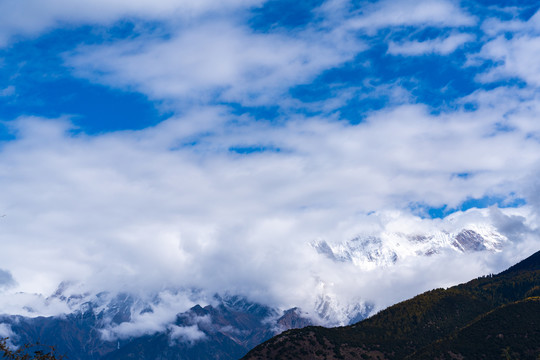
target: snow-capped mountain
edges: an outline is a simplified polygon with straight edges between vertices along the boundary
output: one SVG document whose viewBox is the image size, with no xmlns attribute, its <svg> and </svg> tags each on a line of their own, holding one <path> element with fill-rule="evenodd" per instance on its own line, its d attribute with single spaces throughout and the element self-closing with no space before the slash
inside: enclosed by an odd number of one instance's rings
<svg viewBox="0 0 540 360">
<path fill-rule="evenodd" d="M 393 265 L 401 259 L 413 256 L 429 256 L 447 251 L 454 251 L 460 253 L 482 251 L 499 252 L 508 240 L 505 236 L 499 233 L 491 224 L 471 224 L 464 227 L 451 230 L 442 229 L 424 233 L 414 232 L 409 233 L 384 231 L 376 235 L 359 235 L 345 242 L 330 244 L 324 240 L 316 240 L 310 244 L 318 253 L 336 262 L 350 262 L 359 267 L 366 269 Z"/>
</svg>

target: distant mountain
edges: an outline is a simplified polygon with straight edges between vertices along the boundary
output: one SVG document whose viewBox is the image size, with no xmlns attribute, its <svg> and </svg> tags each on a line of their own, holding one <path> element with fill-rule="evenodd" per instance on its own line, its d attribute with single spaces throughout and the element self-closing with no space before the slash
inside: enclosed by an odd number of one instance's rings
<svg viewBox="0 0 540 360">
<path fill-rule="evenodd" d="M 194 360 L 211 359 L 237 359 L 244 355 L 249 349 L 278 333 L 284 330 L 308 325 L 312 323 L 293 309 L 287 311 L 279 317 L 277 311 L 268 307 L 251 303 L 240 297 L 234 297 L 223 300 L 217 307 L 209 306 L 202 307 L 198 305 L 192 308 L 188 312 L 178 315 L 175 322 L 167 332 L 135 338 L 117 350 L 106 355 L 103 359 L 117 360 L 124 359 L 167 359 L 171 360 L 190 359 Z M 186 328 L 192 334 L 186 334 Z M 190 342 L 190 336 L 196 340 Z M 193 337 L 193 332 L 200 334 Z"/>
<path fill-rule="evenodd" d="M 216 296 L 212 299 L 213 305 L 200 306 L 196 305 L 186 312 L 178 313 L 175 320 L 164 328 L 142 334 L 134 333 L 130 336 L 110 336 L 119 327 L 130 325 L 135 309 L 141 313 L 153 311 L 153 304 L 145 304 L 141 300 L 126 294 L 112 295 L 103 293 L 91 297 L 90 301 L 84 296 L 63 297 L 61 288 L 54 296 L 78 307 L 73 313 L 52 317 L 29 317 L 4 315 L 0 317 L 0 323 L 8 327 L 13 335 L 11 339 L 15 344 L 33 343 L 37 342 L 54 345 L 60 354 L 65 354 L 68 359 L 92 360 L 98 359 L 237 359 L 246 354 L 248 350 L 256 345 L 285 330 L 312 324 L 298 309 L 291 309 L 284 312 L 262 305 L 250 302 L 239 296 Z"/>
<path fill-rule="evenodd" d="M 498 275 L 484 277 L 447 289 L 436 289 L 390 307 L 370 318 L 350 326 L 336 328 L 310 327 L 285 332 L 256 347 L 245 356 L 244 360 L 261 359 L 437 359 L 537 359 L 540 355 L 540 251 L 532 256 Z"/>
</svg>

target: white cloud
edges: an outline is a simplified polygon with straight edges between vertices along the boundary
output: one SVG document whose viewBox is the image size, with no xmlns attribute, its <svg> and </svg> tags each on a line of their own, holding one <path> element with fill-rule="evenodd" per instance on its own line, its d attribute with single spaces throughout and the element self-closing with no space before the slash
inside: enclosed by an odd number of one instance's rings
<svg viewBox="0 0 540 360">
<path fill-rule="evenodd" d="M 7 86 L 6 88 L 0 89 L 0 97 L 6 97 L 11 96 L 15 94 L 15 87 L 13 86 Z"/>
<path fill-rule="evenodd" d="M 422 27 L 427 26 L 454 27 L 474 24 L 475 19 L 462 11 L 455 3 L 448 1 L 426 1 L 422 2 L 386 1 L 364 6 L 360 12 L 348 12 L 350 4 L 342 1 L 330 1 L 313 10 L 318 19 L 303 29 L 291 32 L 278 27 L 264 33 L 256 32 L 235 19 L 218 16 L 207 19 L 201 18 L 187 26 L 169 26 L 170 33 L 165 37 L 142 36 L 138 38 L 103 44 L 84 46 L 65 54 L 66 64 L 72 68 L 76 76 L 114 87 L 142 92 L 155 100 L 168 100 L 183 108 L 188 104 L 203 104 L 207 102 L 233 102 L 248 106 L 280 104 L 285 107 L 292 102 L 287 93 L 294 86 L 308 83 L 326 70 L 341 66 L 367 48 L 363 40 L 358 37 L 357 30 L 361 28 L 369 32 L 383 27 L 404 26 Z M 389 53 L 413 54 L 428 53 L 448 54 L 473 38 L 466 34 L 455 34 L 443 39 L 398 44 L 390 43 Z"/>
<path fill-rule="evenodd" d="M 270 33 L 256 33 L 246 27 L 226 21 L 213 21 L 204 22 L 185 29 L 179 29 L 170 38 L 133 40 L 110 44 L 83 47 L 67 55 L 66 63 L 73 68 L 76 75 L 115 87 L 133 88 L 155 99 L 189 100 L 201 103 L 217 99 L 232 102 L 239 102 L 246 105 L 275 104 L 280 96 L 291 87 L 310 81 L 324 70 L 342 64 L 364 48 L 363 44 L 338 28 L 330 31 L 320 31 L 316 29 L 308 29 L 293 35 L 278 32 Z"/>
<path fill-rule="evenodd" d="M 14 337 L 13 336 L 14 334 L 9 324 L 1 323 L 0 324 L 0 338 Z"/>
<path fill-rule="evenodd" d="M 540 12 L 538 12 L 526 22 L 516 20 L 504 22 L 500 21 L 490 21 L 484 26 L 486 31 L 493 37 L 488 40 L 482 48 L 481 51 L 470 58 L 470 63 L 475 64 L 482 61 L 488 60 L 493 62 L 493 65 L 485 72 L 478 75 L 477 80 L 484 82 L 491 82 L 511 78 L 519 78 L 525 81 L 528 85 L 536 87 L 540 86 L 540 66 L 536 60 L 540 54 Z"/>
<path fill-rule="evenodd" d="M 146 20 L 158 20 L 191 19 L 217 10 L 215 2 L 210 0 L 186 0 L 182 1 L 162 0 L 157 1 L 139 0 L 135 1 L 117 0 L 86 0 L 74 2 L 67 0 L 53 0 L 45 2 L 37 0 L 9 0 L 0 2 L 0 46 L 4 46 L 17 37 L 35 36 L 58 27 L 69 25 L 94 24 L 109 25 L 121 19 L 132 18 Z M 264 0 L 228 0 L 219 2 L 219 11 L 224 12 L 260 6 Z"/>
<path fill-rule="evenodd" d="M 187 342 L 192 344 L 198 341 L 204 340 L 206 337 L 205 333 L 199 330 L 198 325 L 186 326 L 181 327 L 173 325 L 169 326 L 170 332 L 169 337 L 170 335 L 171 340 L 174 340 L 182 342 Z"/>
<path fill-rule="evenodd" d="M 56 316 L 63 314 L 70 313 L 71 310 L 67 304 L 57 299 L 47 299 L 47 297 L 41 294 L 26 292 L 21 292 L 16 289 L 10 289 L 10 291 L 4 291 L 0 300 L 0 306 L 3 314 L 20 315 L 28 317 L 49 316 Z M 34 270 L 36 276 L 39 277 L 38 271 Z M 41 278 L 42 280 L 48 281 L 47 279 Z M 46 295 L 50 295 L 49 291 Z"/>
<path fill-rule="evenodd" d="M 108 341 L 112 341 L 116 339 L 124 339 L 164 332 L 170 329 L 171 325 L 175 320 L 178 313 L 184 312 L 197 304 L 206 305 L 203 294 L 197 294 L 196 299 L 192 291 L 172 291 L 164 290 L 156 294 L 151 302 L 146 301 L 134 304 L 131 308 L 130 320 L 117 324 L 110 324 L 100 331 L 103 339 Z M 152 292 L 141 293 L 143 299 L 147 299 L 153 297 Z M 193 338 L 188 338 L 189 334 L 196 335 L 193 331 L 186 330 L 186 341 L 193 341 Z M 173 338 L 179 338 L 183 335 L 180 329 L 175 336 L 170 335 Z M 152 311 L 142 311 L 150 308 Z"/>
<path fill-rule="evenodd" d="M 526 21 L 519 19 L 515 13 L 511 20 L 502 20 L 495 18 L 489 18 L 484 21 L 481 26 L 483 32 L 488 36 L 493 38 L 499 35 L 504 35 L 504 33 L 519 33 L 533 31 L 540 31 L 540 12 L 537 12 L 531 17 Z"/>
<path fill-rule="evenodd" d="M 405 26 L 425 26 L 446 27 L 471 26 L 476 23 L 476 19 L 462 10 L 456 2 L 452 1 L 429 0 L 417 1 L 405 1 L 387 0 L 376 2 L 361 9 L 362 15 L 351 21 L 350 26 L 354 28 L 364 29 L 370 32 L 386 27 Z"/>
<path fill-rule="evenodd" d="M 13 344 L 13 340 L 17 338 L 16 334 L 12 331 L 11 325 L 3 323 L 0 323 L 0 339 L 4 339 L 8 338 L 6 342 L 6 345 L 11 349 L 15 351 L 18 347 Z"/>
<path fill-rule="evenodd" d="M 389 43 L 388 53 L 394 55 L 415 56 L 429 54 L 436 54 L 447 55 L 455 51 L 459 47 L 468 42 L 474 41 L 474 36 L 467 34 L 454 34 L 447 37 L 421 41 L 408 41 L 400 43 L 392 42 Z"/>
<path fill-rule="evenodd" d="M 482 49 L 480 56 L 483 58 L 495 61 L 494 67 L 487 72 L 478 76 L 478 79 L 485 82 L 490 82 L 502 79 L 515 77 L 520 78 L 529 84 L 538 87 L 540 84 L 540 66 L 536 60 L 540 54 L 540 36 L 523 35 L 519 35 L 509 40 L 501 36 L 487 43 Z"/>
</svg>

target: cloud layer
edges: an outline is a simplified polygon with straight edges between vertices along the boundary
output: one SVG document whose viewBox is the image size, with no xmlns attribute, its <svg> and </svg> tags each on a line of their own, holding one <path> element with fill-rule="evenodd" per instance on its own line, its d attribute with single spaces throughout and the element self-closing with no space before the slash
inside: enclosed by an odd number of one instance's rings
<svg viewBox="0 0 540 360">
<path fill-rule="evenodd" d="M 511 176 L 524 183 L 528 173 L 521 170 L 533 167 L 538 160 L 535 141 L 527 142 L 519 132 L 497 136 L 489 134 L 490 126 L 482 127 L 468 120 L 465 113 L 436 120 L 421 108 L 407 106 L 391 112 L 378 113 L 363 124 L 353 125 L 301 119 L 286 126 L 235 131 L 224 141 L 221 135 L 208 135 L 197 145 L 177 145 L 188 141 L 181 136 L 173 136 L 175 128 L 182 134 L 184 119 L 169 120 L 152 129 L 95 136 L 71 133 L 68 121 L 22 118 L 12 125 L 18 129 L 18 138 L 5 144 L 2 153 L 2 207 L 7 216 L 2 219 L 2 238 L 18 240 L 5 243 L 1 259 L 3 266 L 11 270 L 23 291 L 49 293 L 63 280 L 82 281 L 95 290 L 134 290 L 141 288 L 157 291 L 164 286 L 200 287 L 217 291 L 235 291 L 278 302 L 293 288 L 305 288 L 298 296 L 311 295 L 317 278 L 329 276 L 334 281 L 345 273 L 356 274 L 360 271 L 334 264 L 325 264 L 309 246 L 312 240 L 345 241 L 378 226 L 387 227 L 386 216 L 364 215 L 374 210 L 401 208 L 406 220 L 408 204 L 417 200 L 457 206 L 460 198 L 483 195 L 488 183 L 493 193 L 508 193 L 516 188 L 507 179 Z M 234 146 L 251 146 L 251 141 L 266 143 L 283 150 L 242 154 L 227 150 Z M 390 130 L 400 129 L 390 143 L 373 141 Z M 534 230 L 533 215 L 526 213 L 519 224 Z M 396 231 L 411 232 L 412 223 L 404 220 Z M 467 171 L 472 175 L 465 179 L 453 175 Z M 437 143 L 439 153 L 427 153 Z M 225 116 L 217 111 L 206 116 Z M 293 305 L 294 294 L 286 303 Z M 494 149 L 506 143 L 499 153 Z M 425 219 L 425 227 L 434 221 Z"/>
</svg>

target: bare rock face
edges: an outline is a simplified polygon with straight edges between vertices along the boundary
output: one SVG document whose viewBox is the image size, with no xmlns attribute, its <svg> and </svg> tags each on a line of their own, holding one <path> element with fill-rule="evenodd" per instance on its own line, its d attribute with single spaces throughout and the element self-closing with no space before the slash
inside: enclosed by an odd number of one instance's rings
<svg viewBox="0 0 540 360">
<path fill-rule="evenodd" d="M 465 252 L 476 251 L 481 251 L 486 250 L 486 246 L 484 245 L 485 239 L 481 235 L 476 232 L 472 230 L 463 230 L 456 235 L 453 244 L 455 247 L 460 249 Z"/>
</svg>

